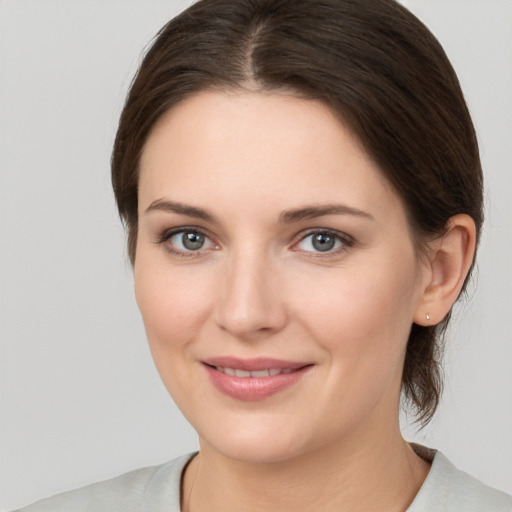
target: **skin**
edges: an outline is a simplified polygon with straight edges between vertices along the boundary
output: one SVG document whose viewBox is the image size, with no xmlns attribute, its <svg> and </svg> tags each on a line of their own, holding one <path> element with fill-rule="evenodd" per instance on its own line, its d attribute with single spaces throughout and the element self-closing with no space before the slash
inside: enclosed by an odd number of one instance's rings
<svg viewBox="0 0 512 512">
<path fill-rule="evenodd" d="M 135 289 L 155 363 L 167 389 L 200 436 L 200 454 L 188 466 L 183 480 L 182 505 L 185 510 L 234 511 L 270 510 L 406 510 L 430 469 L 401 438 L 398 422 L 400 383 L 408 334 L 413 321 L 424 322 L 427 310 L 432 322 L 440 321 L 455 299 L 472 256 L 471 222 L 461 216 L 427 258 L 417 258 L 403 203 L 348 129 L 322 104 L 283 94 L 252 92 L 203 92 L 173 107 L 154 128 L 142 153 L 139 189 L 139 223 L 135 265 Z M 213 386 L 201 361 L 217 356 L 232 356 L 244 359 L 263 356 L 311 363 L 309 371 L 295 384 L 261 401 L 243 401 L 224 395 Z M 206 242 L 199 251 L 186 250 L 179 235 L 168 235 L 171 228 L 204 233 Z M 328 230 L 336 238 L 334 250 L 319 252 L 312 244 L 311 234 Z M 335 205 L 339 211 L 307 217 L 282 213 Z M 208 212 L 209 218 L 182 209 L 184 205 Z"/>
</svg>

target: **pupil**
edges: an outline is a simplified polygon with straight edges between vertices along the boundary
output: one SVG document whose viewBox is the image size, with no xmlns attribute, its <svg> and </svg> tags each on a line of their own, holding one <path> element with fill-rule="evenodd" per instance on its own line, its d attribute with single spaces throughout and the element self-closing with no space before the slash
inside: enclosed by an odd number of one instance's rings
<svg viewBox="0 0 512 512">
<path fill-rule="evenodd" d="M 184 247 L 189 250 L 197 250 L 201 248 L 204 244 L 204 236 L 199 233 L 190 232 L 188 233 L 184 233 L 182 237 L 182 242 Z"/>
<path fill-rule="evenodd" d="M 315 249 L 321 252 L 324 252 L 330 250 L 334 247 L 335 243 L 335 239 L 331 236 L 326 234 L 318 234 L 313 237 L 312 243 Z"/>
</svg>

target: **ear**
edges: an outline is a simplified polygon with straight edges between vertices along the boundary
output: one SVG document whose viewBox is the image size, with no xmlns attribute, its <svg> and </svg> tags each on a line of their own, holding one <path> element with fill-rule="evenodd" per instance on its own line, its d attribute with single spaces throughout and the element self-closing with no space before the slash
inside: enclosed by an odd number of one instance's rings
<svg viewBox="0 0 512 512">
<path fill-rule="evenodd" d="M 430 249 L 424 267 L 424 273 L 422 281 L 420 299 L 414 315 L 414 322 L 420 325 L 434 325 L 440 323 L 448 313 L 459 295 L 474 258 L 476 243 L 476 227 L 472 218 L 464 214 L 460 214 L 450 218 L 447 225 L 447 230 L 444 236 L 430 243 Z"/>
</svg>

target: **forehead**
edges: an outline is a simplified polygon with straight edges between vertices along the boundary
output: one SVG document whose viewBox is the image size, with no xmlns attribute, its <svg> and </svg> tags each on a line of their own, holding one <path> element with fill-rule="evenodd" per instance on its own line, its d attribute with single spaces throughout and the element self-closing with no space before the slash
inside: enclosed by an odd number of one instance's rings
<svg viewBox="0 0 512 512">
<path fill-rule="evenodd" d="M 285 94 L 244 92 L 202 92 L 178 104 L 163 116 L 148 139 L 142 155 L 139 194 L 142 209 L 153 200 L 168 196 L 183 201 L 204 201 L 211 203 L 214 197 L 242 207 L 248 206 L 248 198 L 259 198 L 262 202 L 276 196 L 284 207 L 295 207 L 296 203 L 343 202 L 367 209 L 376 204 L 388 206 L 397 203 L 397 196 L 377 166 L 366 153 L 350 130 L 322 103 Z"/>
</svg>

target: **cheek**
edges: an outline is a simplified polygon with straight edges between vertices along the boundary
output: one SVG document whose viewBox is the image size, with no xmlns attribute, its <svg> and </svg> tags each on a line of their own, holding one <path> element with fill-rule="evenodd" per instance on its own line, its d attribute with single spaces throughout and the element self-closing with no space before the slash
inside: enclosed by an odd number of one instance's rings
<svg viewBox="0 0 512 512">
<path fill-rule="evenodd" d="M 192 406 L 188 397 L 187 388 L 193 377 L 193 365 L 187 363 L 193 362 L 192 352 L 193 344 L 198 337 L 209 311 L 210 297 L 204 282 L 200 280 L 197 272 L 185 271 L 183 267 L 172 271 L 165 265 L 155 265 L 150 259 L 137 256 L 135 271 L 135 295 L 144 323 L 149 346 L 155 365 L 166 388 L 183 412 Z"/>
<path fill-rule="evenodd" d="M 382 263 L 381 265 L 364 265 L 326 274 L 324 278 L 297 283 L 293 294 L 296 298 L 297 311 L 296 316 L 303 319 L 309 330 L 313 332 L 318 342 L 333 358 L 343 362 L 349 372 L 351 367 L 359 369 L 372 367 L 379 368 L 401 363 L 404 354 L 413 317 L 413 307 L 416 290 L 416 274 L 411 264 L 396 266 Z"/>
<path fill-rule="evenodd" d="M 149 343 L 157 364 L 159 363 L 157 358 L 159 353 L 182 349 L 197 336 L 197 332 L 208 314 L 211 296 L 208 290 L 208 283 L 201 274 L 185 266 L 173 269 L 168 265 L 155 264 L 147 258 L 142 255 L 136 262 L 135 271 L 135 293 L 137 302 L 143 318 Z"/>
</svg>

